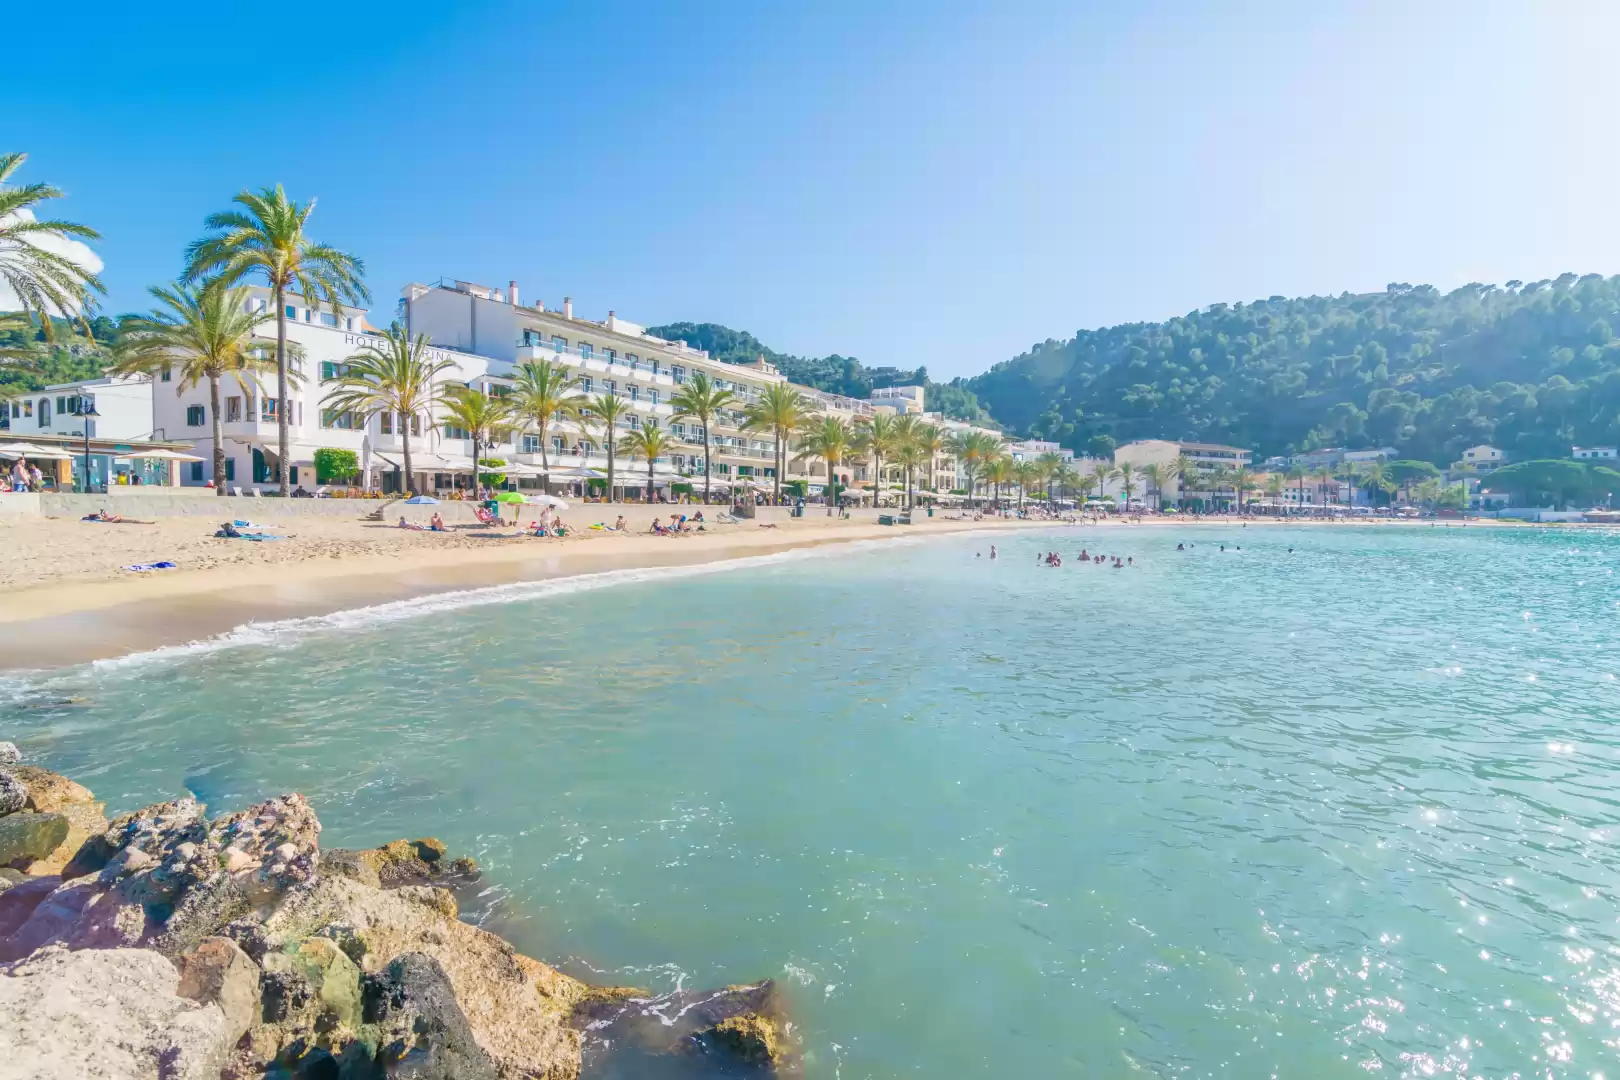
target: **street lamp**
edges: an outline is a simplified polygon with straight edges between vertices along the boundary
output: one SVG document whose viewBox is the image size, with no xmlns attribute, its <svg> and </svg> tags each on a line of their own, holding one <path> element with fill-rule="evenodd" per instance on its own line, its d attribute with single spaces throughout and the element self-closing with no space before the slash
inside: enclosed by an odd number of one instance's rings
<svg viewBox="0 0 1620 1080">
<path fill-rule="evenodd" d="M 92 398 L 82 398 L 80 415 L 83 422 L 84 432 L 84 493 L 92 494 L 91 456 L 90 451 L 91 427 L 91 421 L 99 416 Z"/>
</svg>

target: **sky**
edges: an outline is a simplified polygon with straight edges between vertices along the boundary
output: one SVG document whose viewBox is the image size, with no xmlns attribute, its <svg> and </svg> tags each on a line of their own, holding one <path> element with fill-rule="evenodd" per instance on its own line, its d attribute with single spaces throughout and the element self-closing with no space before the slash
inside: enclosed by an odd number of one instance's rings
<svg viewBox="0 0 1620 1080">
<path fill-rule="evenodd" d="M 926 366 L 934 379 L 975 374 L 1042 341 L 1113 323 L 1166 318 L 1217 302 L 1428 283 L 1441 287 L 1620 270 L 1620 138 L 1615 133 L 1620 5 L 1600 2 L 1249 3 L 901 2 L 488 3 L 395 1 L 310 8 L 237 4 L 74 4 L 70 18 L 38 4 L 0 17 L 12 42 L 0 74 L 0 149 L 30 154 L 16 181 L 49 181 L 68 193 L 51 211 L 100 230 L 109 313 L 145 307 L 145 288 L 173 277 L 205 217 L 243 189 L 281 183 L 295 200 L 318 198 L 311 233 L 365 260 L 375 322 L 385 323 L 405 282 L 453 278 L 506 287 L 595 319 L 720 321 L 788 353 L 855 355 L 870 365 Z"/>
</svg>

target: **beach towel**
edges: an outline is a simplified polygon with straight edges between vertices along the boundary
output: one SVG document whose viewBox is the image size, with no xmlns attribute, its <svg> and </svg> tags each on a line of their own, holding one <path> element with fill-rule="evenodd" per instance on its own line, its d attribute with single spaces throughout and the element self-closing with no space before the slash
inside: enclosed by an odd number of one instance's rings
<svg viewBox="0 0 1620 1080">
<path fill-rule="evenodd" d="M 134 564 L 123 567 L 126 571 L 137 572 L 146 572 L 166 569 L 177 568 L 177 564 L 171 561 L 160 561 L 158 562 L 143 564 Z"/>
</svg>

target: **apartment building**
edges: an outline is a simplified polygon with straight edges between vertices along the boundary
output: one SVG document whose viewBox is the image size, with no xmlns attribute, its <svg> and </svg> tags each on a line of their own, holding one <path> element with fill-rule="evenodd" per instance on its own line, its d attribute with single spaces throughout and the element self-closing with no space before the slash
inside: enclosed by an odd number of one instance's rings
<svg viewBox="0 0 1620 1080">
<path fill-rule="evenodd" d="M 1250 466 L 1252 451 L 1222 444 L 1169 440 L 1138 440 L 1119 446 L 1114 453 L 1115 464 L 1130 463 L 1134 468 L 1153 463 L 1169 465 L 1184 457 L 1197 468 L 1208 472 Z M 1178 476 L 1167 485 L 1162 495 L 1164 503 L 1171 504 L 1183 498 L 1184 478 Z"/>
</svg>

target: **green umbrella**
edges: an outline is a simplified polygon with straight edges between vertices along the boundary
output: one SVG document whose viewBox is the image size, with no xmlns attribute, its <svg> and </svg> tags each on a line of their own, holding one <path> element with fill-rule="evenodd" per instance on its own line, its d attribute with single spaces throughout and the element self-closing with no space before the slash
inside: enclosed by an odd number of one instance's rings
<svg viewBox="0 0 1620 1080">
<path fill-rule="evenodd" d="M 506 503 L 517 503 L 522 504 L 525 500 L 525 496 L 519 492 L 513 491 L 507 491 L 499 493 L 495 498 L 497 502 Z"/>
</svg>

